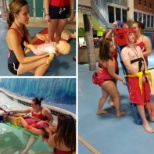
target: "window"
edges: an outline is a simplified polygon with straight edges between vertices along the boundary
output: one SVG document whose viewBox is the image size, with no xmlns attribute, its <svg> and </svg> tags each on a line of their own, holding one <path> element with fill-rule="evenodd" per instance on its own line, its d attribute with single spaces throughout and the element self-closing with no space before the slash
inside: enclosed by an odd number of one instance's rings
<svg viewBox="0 0 154 154">
<path fill-rule="evenodd" d="M 108 13 L 109 19 L 109 23 L 113 23 L 115 21 L 114 18 L 114 7 L 110 6 L 108 6 Z"/>
<path fill-rule="evenodd" d="M 116 8 L 116 20 L 120 20 L 121 22 L 121 10 L 118 8 Z"/>
<path fill-rule="evenodd" d="M 138 0 L 138 4 L 141 5 L 141 0 Z"/>
<path fill-rule="evenodd" d="M 144 7 L 146 7 L 146 0 L 144 0 Z"/>
<path fill-rule="evenodd" d="M 127 0 L 121 0 L 121 5 L 126 6 L 127 6 Z"/>
<path fill-rule="evenodd" d="M 151 28 L 153 28 L 154 24 L 153 25 L 154 20 L 154 16 L 151 16 Z"/>
<path fill-rule="evenodd" d="M 150 15 L 148 15 L 147 18 L 147 27 L 150 27 Z"/>
<path fill-rule="evenodd" d="M 149 4 L 149 7 L 151 10 L 152 6 L 151 1 Z"/>
<path fill-rule="evenodd" d="M 134 21 L 137 21 L 137 12 L 134 12 Z"/>
<path fill-rule="evenodd" d="M 138 19 L 141 23 L 142 21 L 142 13 L 137 14 L 139 15 Z"/>
<path fill-rule="evenodd" d="M 122 20 L 125 24 L 127 20 L 127 11 L 123 9 L 122 10 Z"/>
<path fill-rule="evenodd" d="M 146 28 L 146 14 L 143 14 L 143 22 L 145 25 Z"/>
</svg>

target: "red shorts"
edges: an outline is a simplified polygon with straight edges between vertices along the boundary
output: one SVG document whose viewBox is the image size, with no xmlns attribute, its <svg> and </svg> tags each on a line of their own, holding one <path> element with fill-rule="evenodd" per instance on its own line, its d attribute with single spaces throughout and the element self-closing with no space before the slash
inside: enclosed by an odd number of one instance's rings
<svg viewBox="0 0 154 154">
<path fill-rule="evenodd" d="M 139 86 L 139 81 L 138 77 L 128 77 L 128 86 L 130 98 L 131 103 L 133 103 L 139 105 L 145 105 L 145 102 L 147 102 L 151 100 L 151 93 L 150 84 L 147 82 L 142 83 L 142 94 Z"/>
</svg>

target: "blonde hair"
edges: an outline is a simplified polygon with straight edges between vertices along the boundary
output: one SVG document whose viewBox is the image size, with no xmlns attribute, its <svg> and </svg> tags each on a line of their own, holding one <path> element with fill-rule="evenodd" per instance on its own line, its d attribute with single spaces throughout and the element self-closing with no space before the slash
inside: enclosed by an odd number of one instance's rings
<svg viewBox="0 0 154 154">
<path fill-rule="evenodd" d="M 8 29 L 9 28 L 10 28 L 15 19 L 14 17 L 14 13 L 19 14 L 19 12 L 20 12 L 22 7 L 28 4 L 26 0 L 13 0 L 9 5 L 9 10 L 7 16 Z M 24 30 L 26 33 L 26 28 L 24 25 Z"/>
</svg>

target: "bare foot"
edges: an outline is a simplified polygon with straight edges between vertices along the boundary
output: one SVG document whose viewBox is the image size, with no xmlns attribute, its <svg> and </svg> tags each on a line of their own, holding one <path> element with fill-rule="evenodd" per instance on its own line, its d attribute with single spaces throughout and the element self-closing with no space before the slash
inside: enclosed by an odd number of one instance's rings
<svg viewBox="0 0 154 154">
<path fill-rule="evenodd" d="M 101 111 L 97 111 L 96 114 L 99 115 L 109 113 L 107 111 L 103 110 Z"/>
<path fill-rule="evenodd" d="M 154 116 L 150 116 L 150 121 L 154 122 Z"/>
<path fill-rule="evenodd" d="M 120 111 L 118 112 L 117 112 L 116 116 L 117 114 L 117 118 L 118 117 L 125 115 L 127 113 L 124 111 Z"/>
<path fill-rule="evenodd" d="M 149 124 L 143 124 L 144 129 L 149 133 L 154 133 L 154 131 L 150 126 Z"/>
</svg>

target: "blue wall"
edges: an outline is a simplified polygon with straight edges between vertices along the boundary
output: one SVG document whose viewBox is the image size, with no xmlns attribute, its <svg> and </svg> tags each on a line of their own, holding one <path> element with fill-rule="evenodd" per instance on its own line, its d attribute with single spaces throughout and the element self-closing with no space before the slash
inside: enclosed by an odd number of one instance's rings
<svg viewBox="0 0 154 154">
<path fill-rule="evenodd" d="M 43 97 L 44 99 L 44 101 L 53 103 L 62 104 L 66 104 L 75 105 L 76 103 L 76 79 L 74 78 L 52 78 L 2 78 L 4 79 L 0 79 L 0 87 L 1 87 L 16 94 L 30 98 L 39 97 L 37 98 Z"/>
</svg>

